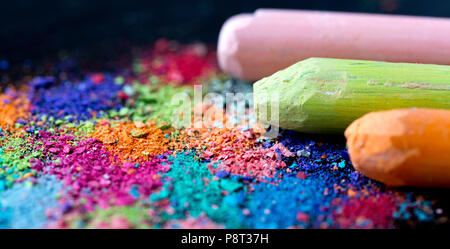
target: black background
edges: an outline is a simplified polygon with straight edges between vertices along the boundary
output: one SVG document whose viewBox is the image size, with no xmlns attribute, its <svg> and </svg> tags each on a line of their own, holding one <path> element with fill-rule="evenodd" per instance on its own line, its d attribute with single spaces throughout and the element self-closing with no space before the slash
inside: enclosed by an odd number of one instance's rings
<svg viewBox="0 0 450 249">
<path fill-rule="evenodd" d="M 135 45 L 145 44 L 159 37 L 165 37 L 186 42 L 198 40 L 215 44 L 222 24 L 229 17 L 240 12 L 252 12 L 258 8 L 284 8 L 381 13 L 450 17 L 450 1 L 446 0 L 272 0 L 249 1 L 243 0 L 170 0 L 148 1 L 129 0 L 125 1 L 103 0 L 41 0 L 15 0 L 7 1 L 1 0 L 0 7 L 0 58 L 17 61 L 26 58 L 34 58 L 63 49 L 116 46 L 117 41 L 126 41 Z"/>
</svg>

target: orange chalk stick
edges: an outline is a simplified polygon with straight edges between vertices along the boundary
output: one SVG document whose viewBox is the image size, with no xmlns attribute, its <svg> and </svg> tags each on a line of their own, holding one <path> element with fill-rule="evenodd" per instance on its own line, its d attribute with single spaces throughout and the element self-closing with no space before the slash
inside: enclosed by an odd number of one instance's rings
<svg viewBox="0 0 450 249">
<path fill-rule="evenodd" d="M 389 186 L 450 187 L 450 111 L 435 109 L 395 109 L 388 111 L 374 112 L 367 114 L 353 122 L 345 131 L 350 158 L 355 168 L 366 176 L 382 182 Z"/>
</svg>

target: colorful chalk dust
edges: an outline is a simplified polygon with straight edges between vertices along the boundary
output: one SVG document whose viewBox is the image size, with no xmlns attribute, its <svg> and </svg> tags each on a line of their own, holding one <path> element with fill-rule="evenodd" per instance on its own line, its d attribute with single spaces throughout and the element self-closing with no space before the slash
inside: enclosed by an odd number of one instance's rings
<svg viewBox="0 0 450 249">
<path fill-rule="evenodd" d="M 267 139 L 260 135 L 265 129 L 254 122 L 254 116 L 249 112 L 245 119 L 240 119 L 233 110 L 228 110 L 225 121 L 215 123 L 215 127 L 187 127 L 180 129 L 171 126 L 172 112 L 177 108 L 169 103 L 173 95 L 180 93 L 193 97 L 193 85 L 202 84 L 204 94 L 213 92 L 224 97 L 229 92 L 250 93 L 252 89 L 250 84 L 231 79 L 217 68 L 214 49 L 199 43 L 185 45 L 162 39 L 148 47 L 140 48 L 130 63 L 114 62 L 115 72 L 92 72 L 72 58 L 53 62 L 54 74 L 35 75 L 16 88 L 8 87 L 0 94 L 0 228 L 399 228 L 448 227 L 448 208 L 445 191 L 439 194 L 411 189 L 387 189 L 382 184 L 367 178 L 353 169 L 342 138 L 305 135 L 285 130 L 275 139 Z M 203 115 L 211 105 L 192 106 L 192 114 Z M 222 126 L 228 122 L 236 125 L 233 129 Z"/>
</svg>

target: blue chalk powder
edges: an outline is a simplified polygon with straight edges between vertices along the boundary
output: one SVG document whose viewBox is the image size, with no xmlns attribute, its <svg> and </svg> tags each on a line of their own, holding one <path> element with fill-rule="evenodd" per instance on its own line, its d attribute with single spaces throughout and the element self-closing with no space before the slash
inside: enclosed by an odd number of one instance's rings
<svg viewBox="0 0 450 249">
<path fill-rule="evenodd" d="M 38 179 L 37 184 L 33 186 L 28 182 L 17 183 L 11 188 L 0 193 L 0 229 L 18 229 L 43 228 L 48 221 L 45 210 L 58 207 L 57 196 L 62 187 L 62 183 L 54 177 L 44 176 L 42 178 Z"/>
<path fill-rule="evenodd" d="M 28 85 L 30 88 L 29 97 L 33 107 L 30 112 L 34 115 L 53 117 L 59 119 L 66 119 L 70 122 L 77 120 L 85 120 L 93 117 L 92 112 L 98 113 L 112 109 L 119 110 L 121 107 L 120 101 L 117 97 L 118 92 L 122 89 L 122 85 L 115 84 L 112 76 L 106 75 L 103 82 L 99 83 L 93 82 L 91 78 L 87 77 L 83 82 L 73 82 L 69 81 L 57 83 L 54 77 L 35 77 Z"/>
</svg>

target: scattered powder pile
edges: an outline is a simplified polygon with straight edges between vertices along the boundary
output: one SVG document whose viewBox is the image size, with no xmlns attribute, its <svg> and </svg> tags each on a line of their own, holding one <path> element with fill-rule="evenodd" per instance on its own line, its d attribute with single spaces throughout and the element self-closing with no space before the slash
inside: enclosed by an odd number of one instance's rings
<svg viewBox="0 0 450 249">
<path fill-rule="evenodd" d="M 211 79 L 208 83 L 203 85 L 203 91 L 207 93 L 216 93 L 220 94 L 225 98 L 227 93 L 240 93 L 245 94 L 252 93 L 253 91 L 253 86 L 247 82 L 231 78 L 225 75 L 221 76 L 215 77 Z"/>
<path fill-rule="evenodd" d="M 58 207 L 57 197 L 61 190 L 61 186 L 62 184 L 53 177 L 44 177 L 39 178 L 34 186 L 32 182 L 28 181 L 14 185 L 13 188 L 0 192 L 0 229 L 13 228 L 19 228 L 23 229 L 28 228 L 44 228 L 48 220 L 54 219 L 58 217 L 48 215 L 48 210 Z"/>
<path fill-rule="evenodd" d="M 159 86 L 145 85 L 135 83 L 131 85 L 125 85 L 123 93 L 127 100 L 125 106 L 118 110 L 117 111 L 113 110 L 109 112 L 109 116 L 113 118 L 120 118 L 128 120 L 145 122 L 150 121 L 156 121 L 157 125 L 162 128 L 169 127 L 171 124 L 173 111 L 181 105 L 172 104 L 171 99 L 178 94 L 185 94 L 191 97 L 193 96 L 193 89 L 190 87 L 176 87 L 168 85 Z"/>
<path fill-rule="evenodd" d="M 388 195 L 381 195 L 379 196 L 362 197 L 348 200 L 340 210 L 336 211 L 336 216 L 334 217 L 339 228 L 380 228 L 393 227 L 393 221 L 392 216 L 396 210 L 395 199 Z"/>
<path fill-rule="evenodd" d="M 41 150 L 37 149 L 31 142 L 30 144 L 30 138 L 22 136 L 23 137 L 10 137 L 3 139 L 3 147 L 0 147 L 0 192 L 7 188 L 12 187 L 14 183 L 23 181 L 23 180 L 35 175 L 36 171 L 32 170 L 30 166 L 30 159 L 37 158 L 41 156 Z"/>
<path fill-rule="evenodd" d="M 163 228 L 170 229 L 221 229 L 225 228 L 224 226 L 220 225 L 217 224 L 207 218 L 205 214 L 195 218 L 191 217 L 179 220 L 172 220 L 166 223 L 165 227 Z"/>
<path fill-rule="evenodd" d="M 420 198 L 415 198 L 409 194 L 410 195 L 400 195 L 390 191 L 384 193 L 380 193 L 376 195 L 360 196 L 356 198 L 352 198 L 344 202 L 336 209 L 334 214 L 335 226 L 342 228 L 365 228 L 369 229 L 380 228 L 391 228 L 395 227 L 396 223 L 403 223 L 414 220 L 419 221 L 423 225 L 431 222 L 434 218 L 434 214 L 429 201 L 425 201 Z M 415 224 L 410 224 L 409 227 L 415 227 Z"/>
<path fill-rule="evenodd" d="M 227 227 L 242 227 L 239 205 L 245 200 L 245 191 L 244 186 L 240 181 L 229 179 L 222 179 L 216 176 L 211 175 L 205 163 L 196 160 L 193 152 L 179 152 L 174 156 L 170 156 L 168 160 L 172 163 L 171 170 L 164 175 L 164 184 L 161 191 L 151 196 L 151 201 L 158 201 L 166 198 L 170 199 L 171 206 L 165 213 L 169 219 L 178 219 L 190 216 L 197 217 L 204 213 L 212 220 L 220 224 L 226 224 Z"/>
<path fill-rule="evenodd" d="M 16 122 L 19 122 L 19 124 L 25 124 L 25 120 L 29 117 L 29 102 L 25 94 L 21 93 L 17 93 L 13 90 L 9 89 L 6 94 L 0 94 L 0 128 L 5 129 L 11 129 L 15 127 Z"/>
<path fill-rule="evenodd" d="M 292 157 L 295 155 L 285 148 L 281 143 L 277 143 L 277 144 L 267 149 L 259 148 L 250 149 L 245 151 L 240 155 L 236 153 L 230 153 L 225 151 L 216 158 L 215 157 L 209 166 L 210 170 L 214 174 L 222 170 L 232 174 L 246 176 L 261 178 L 272 178 L 276 174 L 277 170 L 286 167 L 286 163 L 281 160 L 281 155 L 288 157 Z"/>
<path fill-rule="evenodd" d="M 290 131 L 282 131 L 281 136 L 277 139 L 288 149 L 297 156 L 288 158 L 281 156 L 284 160 L 289 160 L 290 162 L 285 173 L 292 176 L 307 177 L 314 177 L 323 178 L 333 188 L 335 184 L 338 187 L 348 188 L 349 184 L 359 190 L 363 188 L 382 185 L 365 177 L 354 170 L 351 164 L 343 141 L 336 141 L 322 142 L 318 141 L 317 137 L 300 134 Z M 268 141 L 262 146 L 267 147 L 273 146 Z"/>
<path fill-rule="evenodd" d="M 264 183 L 254 186 L 254 190 L 249 196 L 248 205 L 245 212 L 246 216 L 246 223 L 255 228 L 287 228 L 291 227 L 308 228 L 326 228 L 331 227 L 332 223 L 329 210 L 330 204 L 339 193 L 332 191 L 324 195 L 324 191 L 328 185 L 321 179 L 317 178 L 309 179 L 299 179 L 295 177 L 285 177 L 280 182 L 272 183 L 273 182 Z"/>
<path fill-rule="evenodd" d="M 91 136 L 99 140 L 106 145 L 106 149 L 118 157 L 121 161 L 140 162 L 144 162 L 154 157 L 167 151 L 169 142 L 168 135 L 163 131 L 150 122 L 146 124 L 139 121 L 134 122 L 109 122 L 104 120 L 100 120 L 97 125 L 95 132 Z"/>
<path fill-rule="evenodd" d="M 154 47 L 146 51 L 136 58 L 133 67 L 134 71 L 138 76 L 139 81 L 145 84 L 156 76 L 160 78 L 163 84 L 171 83 L 174 84 L 185 84 L 189 85 L 199 83 L 204 79 L 211 76 L 217 72 L 216 54 L 214 50 L 209 48 L 203 44 L 181 45 L 174 41 L 169 41 L 165 39 L 161 39 L 155 42 Z"/>
<path fill-rule="evenodd" d="M 125 206 L 115 206 L 104 209 L 100 207 L 91 212 L 79 212 L 79 210 L 68 212 L 60 219 L 52 222 L 47 227 L 54 228 L 83 228 L 106 229 L 117 229 L 138 228 L 136 229 L 145 228 L 152 228 L 155 220 L 151 215 L 148 205 L 143 205 L 140 201 L 133 204 Z"/>
<path fill-rule="evenodd" d="M 118 92 L 123 87 L 119 84 L 115 84 L 110 76 L 106 76 L 100 74 L 87 77 L 85 81 L 79 82 L 66 81 L 58 83 L 54 77 L 36 77 L 28 84 L 30 89 L 29 96 L 32 105 L 31 112 L 34 115 L 49 117 L 53 117 L 59 119 L 66 119 L 70 121 L 77 120 L 83 120 L 91 118 L 97 115 L 102 111 L 120 108 L 120 100 L 117 96 Z"/>
<path fill-rule="evenodd" d="M 242 132 L 238 129 L 217 128 L 213 129 L 203 128 L 187 128 L 179 132 L 172 133 L 174 142 L 172 144 L 174 150 L 195 150 L 199 152 L 201 158 L 206 159 L 212 159 L 224 154 L 235 154 L 240 155 L 247 149 L 253 148 L 255 143 L 255 135 L 249 130 Z"/>
<path fill-rule="evenodd" d="M 88 210 L 93 210 L 96 203 L 104 208 L 114 205 L 128 205 L 142 198 L 146 198 L 151 192 L 154 189 L 161 185 L 159 172 L 164 172 L 168 170 L 167 160 L 163 159 L 152 159 L 142 163 L 120 162 L 119 160 L 111 161 L 111 156 L 104 149 L 104 145 L 97 140 L 92 138 L 79 141 L 75 141 L 73 136 L 65 135 L 57 136 L 41 130 L 37 142 L 41 144 L 44 156 L 50 160 L 33 160 L 32 168 L 44 174 L 54 175 L 64 183 L 63 187 L 67 192 L 66 196 L 67 202 L 65 205 L 75 205 L 80 204 Z"/>
<path fill-rule="evenodd" d="M 178 146 L 188 150 L 195 149 L 202 159 L 206 159 L 212 162 L 208 165 L 213 175 L 222 170 L 233 174 L 256 177 L 273 177 L 277 169 L 287 166 L 281 159 L 281 155 L 288 157 L 292 157 L 295 155 L 281 144 L 277 144 L 270 148 L 263 148 L 256 143 L 257 136 L 250 130 L 218 128 L 212 129 L 203 128 L 199 129 L 193 128 L 188 128 L 180 133 L 173 133 Z"/>
</svg>

